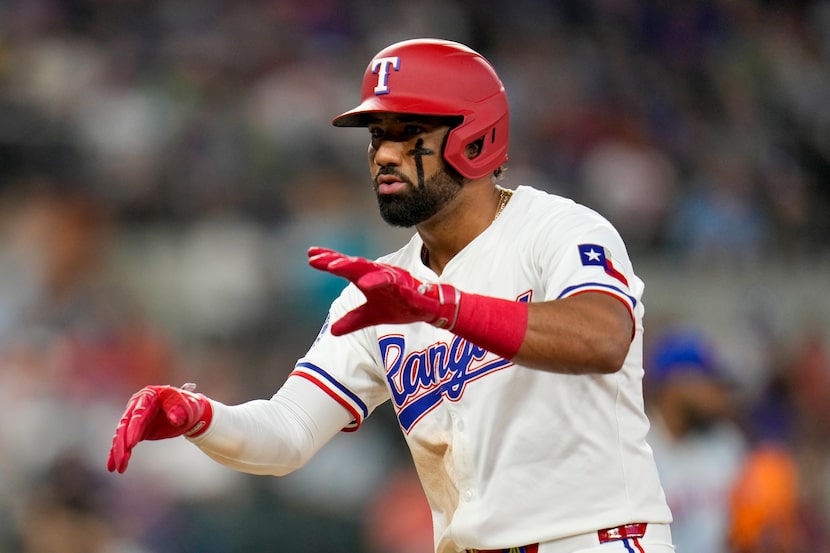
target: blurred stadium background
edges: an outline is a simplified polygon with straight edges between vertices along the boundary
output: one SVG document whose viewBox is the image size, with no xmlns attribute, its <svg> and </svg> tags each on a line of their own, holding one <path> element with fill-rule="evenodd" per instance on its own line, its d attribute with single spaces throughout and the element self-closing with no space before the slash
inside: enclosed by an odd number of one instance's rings
<svg viewBox="0 0 830 553">
<path fill-rule="evenodd" d="M 731 424 L 747 454 L 775 451 L 787 478 L 761 477 L 761 486 L 742 470 L 705 497 L 669 498 L 679 517 L 700 509 L 724 516 L 721 552 L 830 552 L 830 25 L 830 3 L 821 1 L 489 0 L 466 1 L 208 0 L 2 0 L 0 4 L 0 473 L 0 551 L 15 553 L 178 553 L 182 552 L 429 553 L 429 522 L 390 408 L 381 410 L 356 434 L 336 438 L 306 469 L 283 479 L 244 476 L 214 465 L 183 440 L 143 444 L 123 477 L 105 472 L 108 443 L 128 396 L 145 384 L 197 382 L 201 391 L 228 404 L 271 395 L 312 340 L 342 282 L 306 268 L 305 249 L 314 244 L 372 257 L 398 247 L 410 232 L 387 228 L 377 216 L 365 168 L 365 131 L 332 129 L 330 118 L 356 103 L 363 69 L 373 53 L 393 41 L 425 35 L 460 40 L 485 54 L 500 71 L 512 104 L 512 138 L 507 185 L 529 184 L 574 198 L 603 212 L 620 228 L 645 287 L 647 348 L 665 331 L 683 327 L 706 335 L 731 386 L 720 422 Z M 696 470 L 705 477 L 722 469 L 704 443 Z"/>
</svg>

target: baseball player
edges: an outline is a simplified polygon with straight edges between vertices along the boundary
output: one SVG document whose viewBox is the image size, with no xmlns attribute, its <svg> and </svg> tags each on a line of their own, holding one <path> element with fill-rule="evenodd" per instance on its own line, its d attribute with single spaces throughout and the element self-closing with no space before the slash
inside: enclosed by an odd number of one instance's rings
<svg viewBox="0 0 830 553">
<path fill-rule="evenodd" d="M 661 553 L 673 551 L 669 527 L 671 519 L 646 437 L 649 424 L 644 412 L 642 390 L 643 284 L 633 272 L 623 241 L 606 219 L 573 201 L 524 186 L 509 189 L 500 185 L 507 156 L 509 111 L 504 87 L 489 61 L 468 47 L 444 40 L 420 39 L 395 43 L 378 53 L 365 68 L 360 105 L 334 119 L 334 126 L 369 129 L 368 165 L 382 216 L 389 224 L 417 229 L 408 244 L 375 262 L 318 247 L 309 249 L 309 265 L 350 281 L 331 307 L 322 331 L 274 397 L 231 406 L 195 393 L 191 387 L 149 386 L 133 395 L 116 430 L 108 461 L 109 471 L 124 472 L 137 442 L 184 435 L 210 457 L 231 468 L 255 474 L 283 475 L 299 468 L 339 431 L 354 431 L 381 404 L 391 401 L 433 513 L 436 553 L 511 551 L 546 553 L 606 552 Z"/>
</svg>

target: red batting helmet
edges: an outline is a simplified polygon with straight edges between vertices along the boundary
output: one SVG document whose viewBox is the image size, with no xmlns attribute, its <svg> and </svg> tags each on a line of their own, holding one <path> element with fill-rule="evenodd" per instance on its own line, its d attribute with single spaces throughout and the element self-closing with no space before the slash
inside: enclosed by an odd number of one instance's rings
<svg viewBox="0 0 830 553">
<path fill-rule="evenodd" d="M 364 74 L 360 105 L 334 119 L 333 124 L 339 127 L 354 127 L 367 126 L 369 114 L 383 112 L 462 117 L 462 122 L 449 132 L 444 151 L 444 159 L 466 178 L 480 178 L 492 173 L 507 160 L 509 129 L 509 107 L 503 84 L 491 64 L 482 56 L 468 47 L 455 42 L 435 39 L 415 39 L 396 43 L 382 50 L 371 60 Z M 465 153 L 466 145 L 483 138 L 481 154 L 470 160 Z"/>
</svg>

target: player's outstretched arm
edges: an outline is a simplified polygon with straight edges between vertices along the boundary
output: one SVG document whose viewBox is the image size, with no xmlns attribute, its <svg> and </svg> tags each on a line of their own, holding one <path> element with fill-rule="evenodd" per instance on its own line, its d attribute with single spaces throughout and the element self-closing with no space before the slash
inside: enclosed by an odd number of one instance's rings
<svg viewBox="0 0 830 553">
<path fill-rule="evenodd" d="M 514 360 L 526 366 L 566 374 L 609 374 L 617 371 L 622 367 L 629 350 L 634 332 L 634 321 L 631 313 L 622 301 L 611 295 L 600 292 L 586 292 L 558 300 L 530 303 L 528 321 L 524 342 Z"/>
<path fill-rule="evenodd" d="M 403 269 L 321 248 L 310 248 L 309 261 L 311 266 L 348 279 L 365 295 L 367 301 L 332 324 L 331 334 L 340 335 L 373 325 L 424 322 L 446 329 L 492 352 L 526 366 L 558 373 L 577 374 L 611 373 L 622 367 L 633 333 L 633 322 L 631 314 L 621 301 L 600 292 L 588 292 L 564 299 L 530 304 L 462 292 L 448 284 L 423 284 Z"/>
<path fill-rule="evenodd" d="M 109 471 L 125 472 L 134 448 L 141 441 L 185 436 L 210 458 L 232 469 L 253 474 L 285 475 L 301 467 L 326 443 L 352 421 L 352 415 L 318 386 L 302 377 L 290 377 L 271 399 L 259 399 L 236 405 L 227 405 L 188 390 L 166 386 L 148 386 L 131 397 L 115 433 L 107 464 Z"/>
</svg>

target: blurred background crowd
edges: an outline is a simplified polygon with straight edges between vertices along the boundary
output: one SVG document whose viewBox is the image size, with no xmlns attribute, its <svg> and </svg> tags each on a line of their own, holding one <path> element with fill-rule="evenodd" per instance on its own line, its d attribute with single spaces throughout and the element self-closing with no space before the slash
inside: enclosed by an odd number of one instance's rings
<svg viewBox="0 0 830 553">
<path fill-rule="evenodd" d="M 305 249 L 314 244 L 372 258 L 402 245 L 411 231 L 387 228 L 378 217 L 365 167 L 366 131 L 332 129 L 331 118 L 357 103 L 362 72 L 373 53 L 399 39 L 426 36 L 456 39 L 486 54 L 503 78 L 511 103 L 511 144 L 506 187 L 528 184 L 576 199 L 602 212 L 617 226 L 646 285 L 646 391 L 656 457 L 676 520 L 674 529 L 679 553 L 822 553 L 830 548 L 830 2 L 801 0 L 605 0 L 349 1 L 327 0 L 4 0 L 0 2 L 0 423 L 0 553 L 182 553 L 186 552 L 427 553 L 431 550 L 430 520 L 390 408 L 378 410 L 357 433 L 338 437 L 303 470 L 281 479 L 241 475 L 215 465 L 184 440 L 142 443 L 126 475 L 114 476 L 104 470 L 109 441 L 128 397 L 145 384 L 197 382 L 199 391 L 229 404 L 272 395 L 313 339 L 342 282 L 306 267 Z"/>
</svg>

